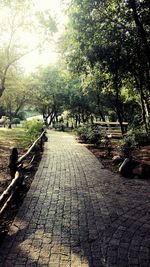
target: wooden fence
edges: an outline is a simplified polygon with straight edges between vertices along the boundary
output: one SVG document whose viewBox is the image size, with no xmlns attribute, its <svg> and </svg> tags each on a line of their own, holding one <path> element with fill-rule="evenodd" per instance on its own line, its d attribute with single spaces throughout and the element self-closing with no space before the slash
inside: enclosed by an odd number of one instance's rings
<svg viewBox="0 0 150 267">
<path fill-rule="evenodd" d="M 117 120 L 117 122 L 108 122 L 98 121 L 93 124 L 104 127 L 108 129 L 109 127 L 110 131 L 112 129 L 116 129 L 116 128 L 120 129 L 120 124 Z M 124 122 L 122 123 L 124 130 L 125 134 L 126 133 L 128 128 L 128 122 Z"/>
<path fill-rule="evenodd" d="M 6 189 L 2 194 L 0 197 L 0 216 L 4 215 L 3 214 L 6 210 L 17 188 L 22 184 L 23 178 L 21 174 L 21 171 L 22 163 L 31 153 L 37 144 L 39 144 L 40 148 L 40 150 L 43 150 L 43 145 L 44 143 L 47 139 L 45 130 L 42 130 L 42 132 L 38 139 L 34 141 L 34 142 L 26 153 L 22 156 L 18 158 L 18 153 L 17 148 L 13 148 L 10 157 L 9 167 L 10 169 L 10 173 L 12 180 L 8 187 Z"/>
</svg>

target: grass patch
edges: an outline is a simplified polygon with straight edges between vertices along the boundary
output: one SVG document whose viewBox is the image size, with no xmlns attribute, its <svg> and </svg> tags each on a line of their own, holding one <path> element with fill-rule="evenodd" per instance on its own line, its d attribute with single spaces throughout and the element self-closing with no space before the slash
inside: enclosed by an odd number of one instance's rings
<svg viewBox="0 0 150 267">
<path fill-rule="evenodd" d="M 0 144 L 5 144 L 9 146 L 9 145 L 11 146 L 22 147 L 24 148 L 29 145 L 29 140 L 27 140 L 26 135 L 26 130 L 22 128 L 8 129 L 4 128 L 0 128 Z"/>
<path fill-rule="evenodd" d="M 27 148 L 39 137 L 42 132 L 44 128 L 44 123 L 41 121 L 31 120 L 33 121 L 28 121 L 24 122 L 24 124 L 22 128 L 14 128 L 10 129 L 6 128 L 0 128 L 0 144 L 4 146 L 10 147 L 14 146 L 18 148 L 26 149 Z"/>
</svg>

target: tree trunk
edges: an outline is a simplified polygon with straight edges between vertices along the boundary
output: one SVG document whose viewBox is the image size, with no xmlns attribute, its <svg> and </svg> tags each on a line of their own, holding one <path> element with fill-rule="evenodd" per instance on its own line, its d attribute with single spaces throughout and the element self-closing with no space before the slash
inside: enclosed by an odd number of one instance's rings
<svg viewBox="0 0 150 267">
<path fill-rule="evenodd" d="M 8 124 L 8 129 L 12 129 L 12 117 L 10 117 L 9 120 L 10 120 Z"/>
<path fill-rule="evenodd" d="M 150 73 L 149 68 L 147 63 L 146 68 L 146 75 L 147 85 L 149 93 L 150 93 Z"/>
<path fill-rule="evenodd" d="M 104 117 L 103 113 L 100 108 L 100 100 L 99 95 L 97 95 L 97 99 L 98 111 L 99 115 L 101 118 L 104 123 L 105 121 L 105 115 Z"/>
<path fill-rule="evenodd" d="M 145 97 L 143 89 L 143 78 L 140 71 L 139 70 L 138 77 L 135 75 L 135 79 L 137 86 L 138 90 L 139 88 L 140 94 L 141 104 L 142 114 L 143 122 L 147 133 L 148 131 L 148 117 L 149 117 L 147 104 L 145 100 Z"/>
<path fill-rule="evenodd" d="M 56 114 L 55 112 L 53 113 L 49 116 L 50 120 L 48 124 L 50 126 L 54 120 L 55 116 L 57 119 Z"/>
<path fill-rule="evenodd" d="M 78 115 L 76 113 L 75 118 L 75 128 L 77 128 L 78 124 Z"/>
<path fill-rule="evenodd" d="M 5 87 L 1 85 L 0 86 L 0 97 L 1 97 L 5 89 Z"/>
<path fill-rule="evenodd" d="M 114 87 L 116 95 L 116 111 L 117 115 L 120 125 L 122 134 L 126 133 L 125 132 L 123 125 L 122 115 L 121 113 L 120 100 L 119 87 L 118 74 L 118 70 L 116 70 L 116 72 L 114 76 Z"/>
<path fill-rule="evenodd" d="M 149 117 L 148 110 L 146 102 L 144 98 L 144 94 L 142 88 L 141 86 L 140 91 L 141 95 L 140 93 L 141 98 L 142 112 L 143 121 L 145 126 L 146 131 L 148 134 L 148 125 L 149 121 L 148 123 Z"/>
<path fill-rule="evenodd" d="M 78 117 L 79 125 L 81 124 L 81 115 L 80 113 Z"/>
</svg>

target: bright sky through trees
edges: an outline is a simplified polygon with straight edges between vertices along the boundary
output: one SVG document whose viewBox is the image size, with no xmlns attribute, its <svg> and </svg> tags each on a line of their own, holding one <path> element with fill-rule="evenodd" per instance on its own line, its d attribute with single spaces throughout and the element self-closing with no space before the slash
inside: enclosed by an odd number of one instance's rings
<svg viewBox="0 0 150 267">
<path fill-rule="evenodd" d="M 44 11 L 50 10 L 51 15 L 56 19 L 58 32 L 53 36 L 52 41 L 51 43 L 47 44 L 47 47 L 43 47 L 40 52 L 36 50 L 21 58 L 20 62 L 24 69 L 26 73 L 29 73 L 33 71 L 36 67 L 44 65 L 48 65 L 50 63 L 54 63 L 57 61 L 58 57 L 55 47 L 57 38 L 62 31 L 64 25 L 66 21 L 66 17 L 63 12 L 63 5 L 62 0 L 35 0 L 35 6 L 34 4 L 35 11 L 41 12 Z M 31 34 L 26 36 L 23 32 L 22 38 L 23 42 L 30 46 L 31 46 L 35 47 L 38 40 L 36 39 L 37 37 L 35 33 L 35 35 Z"/>
</svg>

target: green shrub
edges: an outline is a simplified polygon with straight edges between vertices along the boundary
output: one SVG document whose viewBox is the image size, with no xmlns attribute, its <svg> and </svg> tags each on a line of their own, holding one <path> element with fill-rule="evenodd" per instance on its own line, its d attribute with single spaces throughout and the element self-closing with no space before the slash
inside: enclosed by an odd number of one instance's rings
<svg viewBox="0 0 150 267">
<path fill-rule="evenodd" d="M 29 121 L 25 121 L 23 124 L 23 127 L 26 128 L 27 132 L 26 137 L 27 135 L 27 139 L 28 139 L 33 142 L 33 141 L 37 139 L 41 133 L 43 128 L 45 128 L 44 122 L 42 121 L 33 120 Z"/>
<path fill-rule="evenodd" d="M 80 139 L 84 142 L 87 143 L 89 134 L 89 127 L 86 125 L 82 125 L 84 126 L 79 126 L 79 127 L 75 129 L 75 132 Z"/>
<path fill-rule="evenodd" d="M 111 111 L 109 114 L 109 120 L 112 122 L 116 122 L 117 118 L 116 112 L 115 111 Z"/>
<path fill-rule="evenodd" d="M 135 141 L 137 142 L 138 146 L 141 146 L 150 145 L 150 135 L 149 135 L 145 132 L 144 131 L 140 132 L 141 131 L 136 131 L 136 133 L 134 133 L 135 137 Z"/>
<path fill-rule="evenodd" d="M 77 134 L 82 141 L 86 143 L 98 145 L 102 142 L 101 141 L 105 135 L 105 130 L 100 127 L 96 126 L 92 124 L 87 124 L 79 127 L 75 130 Z"/>
<path fill-rule="evenodd" d="M 150 135 L 148 134 L 141 128 L 141 129 L 134 131 L 136 130 L 130 130 L 121 142 L 120 149 L 124 156 L 127 157 L 131 156 L 132 155 L 132 151 L 136 148 L 141 146 L 150 145 Z"/>
<path fill-rule="evenodd" d="M 135 129 L 139 129 L 139 127 L 142 127 L 142 116 L 139 114 L 135 114 L 137 115 L 134 115 L 132 122 L 132 128 Z"/>
<path fill-rule="evenodd" d="M 133 133 L 129 133 L 129 134 L 125 136 L 121 142 L 120 147 L 119 146 L 121 153 L 122 151 L 123 156 L 127 158 L 131 156 L 132 154 L 132 153 L 137 146 L 137 143 L 135 139 L 135 135 Z"/>
<path fill-rule="evenodd" d="M 64 123 L 60 122 L 56 123 L 54 125 L 55 130 L 62 131 L 64 131 L 65 127 Z"/>
<path fill-rule="evenodd" d="M 19 118 L 15 118 L 12 120 L 12 124 L 20 124 L 20 119 Z"/>
</svg>

